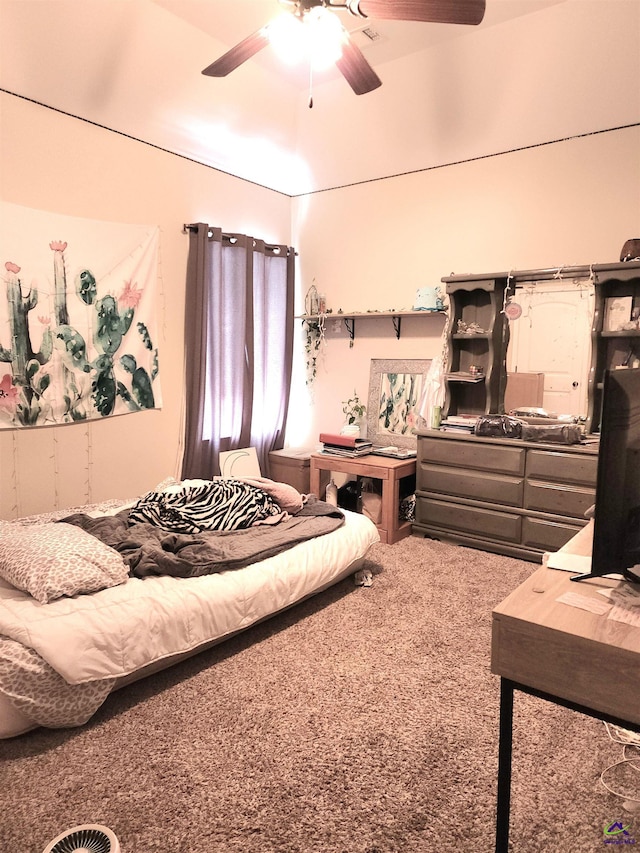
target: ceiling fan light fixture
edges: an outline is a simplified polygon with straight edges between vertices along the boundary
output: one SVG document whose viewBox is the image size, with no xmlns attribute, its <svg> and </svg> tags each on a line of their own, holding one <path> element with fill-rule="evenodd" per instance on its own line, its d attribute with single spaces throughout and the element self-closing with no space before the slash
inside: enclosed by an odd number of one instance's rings
<svg viewBox="0 0 640 853">
<path fill-rule="evenodd" d="M 209 77 L 225 77 L 271 43 L 284 61 L 292 63 L 306 60 L 311 71 L 323 69 L 334 64 L 357 95 L 366 94 L 381 86 L 382 82 L 363 54 L 333 12 L 344 9 L 359 17 L 418 22 L 477 25 L 483 20 L 487 0 L 279 0 L 290 11 L 287 19 L 273 21 L 242 40 L 201 72 Z"/>
<path fill-rule="evenodd" d="M 302 21 L 288 13 L 283 13 L 277 17 L 266 26 L 265 31 L 271 45 L 279 58 L 288 65 L 295 65 L 302 61 L 305 55 L 304 37 L 302 27 Z"/>
<path fill-rule="evenodd" d="M 307 62 L 316 70 L 324 70 L 332 66 L 341 57 L 345 38 L 345 30 L 336 16 L 323 7 L 319 6 L 310 10 L 300 17 L 285 13 L 277 17 L 267 26 L 266 31 L 269 41 L 279 58 L 287 64 L 292 65 Z"/>
<path fill-rule="evenodd" d="M 337 17 L 325 8 L 317 7 L 309 11 L 304 19 L 304 24 L 307 29 L 309 56 L 312 67 L 316 70 L 324 70 L 332 66 L 341 58 L 345 41 L 345 30 Z"/>
</svg>

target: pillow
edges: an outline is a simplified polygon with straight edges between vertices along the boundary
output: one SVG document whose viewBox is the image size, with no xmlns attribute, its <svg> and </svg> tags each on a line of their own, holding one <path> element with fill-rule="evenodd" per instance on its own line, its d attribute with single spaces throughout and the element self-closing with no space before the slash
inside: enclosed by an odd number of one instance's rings
<svg viewBox="0 0 640 853">
<path fill-rule="evenodd" d="M 280 507 L 283 511 L 295 514 L 301 509 L 305 502 L 304 496 L 292 486 L 288 484 L 261 477 L 241 477 L 242 481 L 261 489 L 267 493 Z"/>
<path fill-rule="evenodd" d="M 28 593 L 38 601 L 44 604 L 61 597 L 93 592 L 126 582 L 128 576 L 128 569 L 119 553 L 79 527 L 61 522 L 23 525 L 18 523 L 0 525 L 0 575 L 13 586 Z"/>
</svg>

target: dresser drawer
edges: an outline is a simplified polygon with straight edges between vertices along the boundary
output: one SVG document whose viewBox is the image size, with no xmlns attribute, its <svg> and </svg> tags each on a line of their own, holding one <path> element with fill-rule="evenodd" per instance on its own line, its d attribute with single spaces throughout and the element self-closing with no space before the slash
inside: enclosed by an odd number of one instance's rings
<svg viewBox="0 0 640 853">
<path fill-rule="evenodd" d="M 422 438 L 418 441 L 419 459 L 425 463 L 432 463 L 488 471 L 498 471 L 508 474 L 523 476 L 525 471 L 525 448 L 495 445 L 488 443 Z"/>
<path fill-rule="evenodd" d="M 426 491 L 513 506 L 522 506 L 524 481 L 522 478 L 508 477 L 490 474 L 478 471 L 469 471 L 457 468 L 426 464 L 421 464 L 420 469 L 420 489 Z"/>
<path fill-rule="evenodd" d="M 524 517 L 522 523 L 522 545 L 546 551 L 556 551 L 564 545 L 582 528 L 578 525 L 574 526 L 567 524 L 548 521 L 543 519 Z"/>
<path fill-rule="evenodd" d="M 516 543 L 520 542 L 521 528 L 521 516 L 514 514 L 430 499 L 419 496 L 416 502 L 416 524 L 452 531 L 465 532 L 485 539 Z"/>
<path fill-rule="evenodd" d="M 586 510 L 593 505 L 595 498 L 595 489 L 526 480 L 524 494 L 525 498 L 524 507 L 531 510 L 578 518 L 583 518 Z"/>
<path fill-rule="evenodd" d="M 572 484 L 581 484 L 585 486 L 595 486 L 597 471 L 597 455 L 589 454 L 574 454 L 529 449 L 527 456 L 526 473 L 528 478 L 539 480 Z"/>
</svg>

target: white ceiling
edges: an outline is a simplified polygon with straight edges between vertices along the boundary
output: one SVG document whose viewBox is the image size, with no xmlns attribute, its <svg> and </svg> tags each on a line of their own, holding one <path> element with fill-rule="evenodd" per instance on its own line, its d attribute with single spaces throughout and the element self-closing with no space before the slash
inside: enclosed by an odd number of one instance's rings
<svg viewBox="0 0 640 853">
<path fill-rule="evenodd" d="M 370 63 L 378 68 L 383 63 L 470 33 L 471 27 L 465 26 L 359 18 L 346 11 L 334 12 Z M 151 0 L 156 4 L 220 41 L 228 48 L 233 46 L 262 27 L 284 9 L 277 0 Z M 560 3 L 564 0 L 488 0 L 485 16 L 480 26 L 484 29 L 512 19 Z M 307 89 L 309 73 L 306 68 L 284 66 L 268 47 L 255 56 L 251 62 L 286 78 L 288 82 L 301 89 Z M 373 43 L 362 31 L 371 27 L 380 38 Z M 322 80 L 339 78 L 339 71 L 323 72 Z M 211 62 L 218 57 L 212 55 Z"/>
<path fill-rule="evenodd" d="M 203 77 L 201 70 L 235 44 L 264 25 L 282 9 L 277 0 L 0 0 L 1 53 L 0 58 L 0 88 L 290 195 L 306 189 L 296 175 L 299 146 L 307 153 L 306 139 L 313 133 L 306 108 L 308 71 L 288 72 L 266 48 L 226 78 Z M 488 0 L 485 20 L 477 27 L 370 20 L 366 22 L 382 35 L 379 42 L 369 44 L 357 34 L 364 22 L 346 13 L 337 13 L 380 76 L 384 86 L 372 93 L 356 97 L 336 71 L 326 77 L 314 76 L 314 118 L 317 124 L 330 101 L 340 113 L 330 117 L 334 125 L 371 121 L 371 112 L 391 97 L 410 116 L 415 106 L 410 97 L 417 81 L 410 79 L 402 86 L 402 57 L 416 57 L 440 50 L 448 43 L 472 54 L 489 30 L 573 0 Z M 315 186 L 307 179 L 309 190 L 331 185 L 331 180 L 350 181 L 344 159 L 339 174 L 323 176 Z M 438 76 L 444 81 L 461 73 L 454 63 L 438 62 Z"/>
</svg>

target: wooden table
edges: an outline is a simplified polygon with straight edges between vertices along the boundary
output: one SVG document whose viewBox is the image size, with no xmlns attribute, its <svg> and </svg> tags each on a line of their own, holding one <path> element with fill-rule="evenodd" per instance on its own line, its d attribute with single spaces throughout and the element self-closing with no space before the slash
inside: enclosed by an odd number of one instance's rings
<svg viewBox="0 0 640 853">
<path fill-rule="evenodd" d="M 371 454 L 356 458 L 345 457 L 321 453 L 311 454 L 310 463 L 310 492 L 324 500 L 326 485 L 330 478 L 330 472 L 349 474 L 382 480 L 381 520 L 377 526 L 382 543 L 392 544 L 411 534 L 412 530 L 412 522 L 399 520 L 399 494 L 400 480 L 405 477 L 416 475 L 416 457 L 408 459 L 397 459 Z"/>
<path fill-rule="evenodd" d="M 509 828 L 513 702 L 516 689 L 590 716 L 617 724 L 625 728 L 640 731 L 640 690 L 638 684 L 640 661 L 640 629 L 557 601 L 557 597 L 569 592 L 603 601 L 597 589 L 620 586 L 621 581 L 602 578 L 571 584 L 569 572 L 542 567 L 493 610 L 491 671 L 501 677 L 496 853 L 507 853 Z"/>
</svg>

